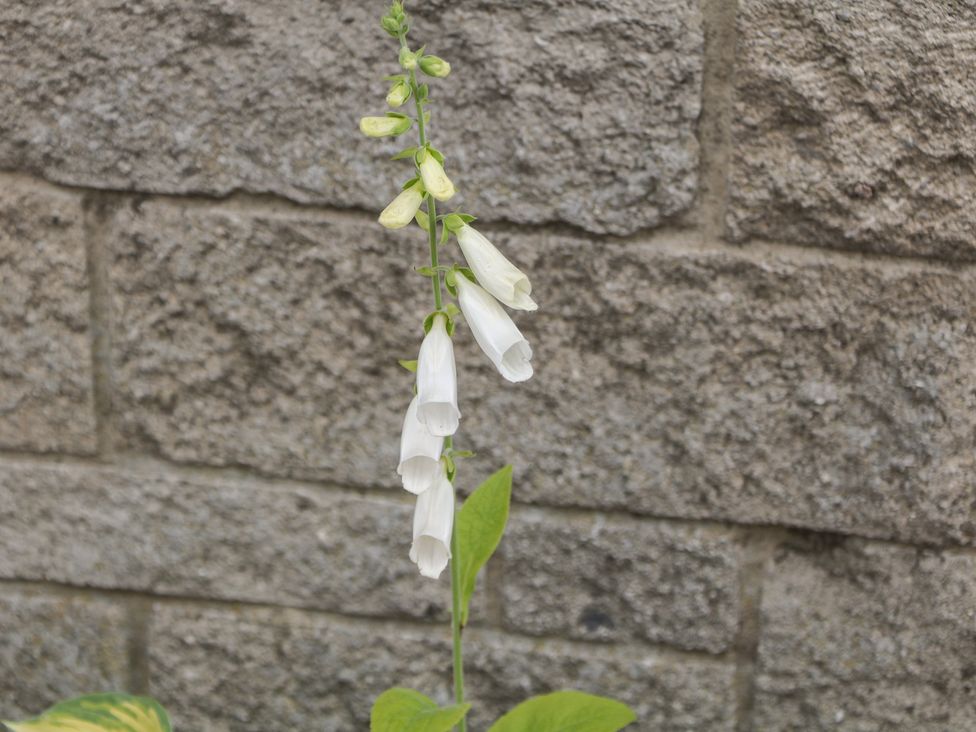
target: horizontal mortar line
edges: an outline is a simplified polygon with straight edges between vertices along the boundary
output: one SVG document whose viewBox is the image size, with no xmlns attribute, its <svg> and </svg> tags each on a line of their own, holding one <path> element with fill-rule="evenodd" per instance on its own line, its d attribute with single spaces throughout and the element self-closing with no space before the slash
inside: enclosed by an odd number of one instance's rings
<svg viewBox="0 0 976 732">
<path fill-rule="evenodd" d="M 891 265 L 902 269 L 920 265 L 939 268 L 954 273 L 976 269 L 976 262 L 944 260 L 931 256 L 870 252 L 829 246 L 814 246 L 764 239 L 756 237 L 730 243 L 720 238 L 706 238 L 700 223 L 686 227 L 676 224 L 647 227 L 628 235 L 590 232 L 569 223 L 557 221 L 528 224 L 507 220 L 490 221 L 492 229 L 502 232 L 526 230 L 534 234 L 566 235 L 623 244 L 644 245 L 679 256 L 694 252 L 740 256 L 759 262 L 766 253 L 785 253 L 801 262 L 829 262 L 846 266 Z M 160 201 L 202 208 L 219 204 L 229 210 L 246 214 L 317 213 L 324 218 L 339 216 L 362 222 L 375 222 L 376 212 L 355 206 L 345 207 L 323 204 L 299 203 L 272 193 L 260 194 L 237 191 L 222 196 L 201 194 L 154 193 L 120 189 L 96 188 L 54 182 L 29 173 L 0 170 L 0 181 L 24 181 L 62 192 L 110 195 L 131 201 Z"/>
<path fill-rule="evenodd" d="M 976 270 L 976 261 L 942 259 L 932 255 L 894 253 L 859 250 L 821 244 L 813 245 L 754 237 L 748 237 L 740 241 L 728 243 L 716 242 L 724 245 L 725 249 L 738 249 L 744 252 L 752 252 L 758 255 L 767 252 L 786 252 L 810 262 L 827 261 L 852 267 L 862 267 L 867 265 L 892 267 L 896 271 L 911 271 L 921 265 L 933 269 L 943 270 L 949 273 L 970 273 Z"/>
<path fill-rule="evenodd" d="M 315 213 L 325 217 L 344 216 L 358 221 L 375 223 L 380 212 L 357 204 L 343 205 L 331 203 L 303 201 L 270 191 L 251 191 L 237 186 L 225 193 L 191 192 L 163 192 L 93 186 L 56 181 L 35 173 L 16 170 L 0 169 L 0 182 L 25 182 L 48 187 L 60 192 L 80 195 L 89 194 L 111 196 L 130 201 L 158 201 L 196 208 L 212 207 L 216 204 L 227 210 L 249 214 L 302 214 Z M 678 221 L 679 217 L 669 218 L 657 226 L 643 227 L 627 235 L 589 231 L 583 227 L 560 219 L 547 219 L 535 222 L 520 222 L 510 218 L 481 219 L 497 229 L 527 230 L 532 233 L 568 234 L 576 237 L 606 240 L 623 243 L 644 240 L 665 231 L 682 234 L 697 231 L 697 225 L 682 226 Z"/>
<path fill-rule="evenodd" d="M 367 625 L 377 627 L 393 624 L 428 634 L 432 628 L 442 628 L 447 639 L 451 630 L 446 621 L 426 621 L 398 615 L 371 615 L 328 610 L 312 605 L 273 603 L 236 599 L 218 598 L 185 594 L 80 585 L 59 581 L 0 577 L 0 586 L 22 591 L 41 591 L 53 596 L 148 602 L 175 606 L 188 605 L 201 608 L 226 609 L 273 612 L 284 611 L 353 626 Z M 663 661 L 690 662 L 724 665 L 731 663 L 735 659 L 731 650 L 715 653 L 703 650 L 690 650 L 662 643 L 656 643 L 637 638 L 608 641 L 570 638 L 548 634 L 533 635 L 472 621 L 466 628 L 473 632 L 494 635 L 526 643 L 553 643 L 575 648 L 582 654 L 603 653 L 608 656 L 623 653 L 637 657 L 652 655 Z"/>
<path fill-rule="evenodd" d="M 414 496 L 400 489 L 375 485 L 352 485 L 334 481 L 283 477 L 247 466 L 224 466 L 179 462 L 159 457 L 133 453 L 120 453 L 107 457 L 79 457 L 0 449 L 0 470 L 5 466 L 58 466 L 114 470 L 142 478 L 178 478 L 197 481 L 244 485 L 254 490 L 310 490 L 328 495 L 362 498 L 394 505 L 412 505 Z M 815 527 L 799 524 L 745 522 L 731 518 L 695 517 L 663 513 L 643 513 L 616 508 L 563 505 L 514 499 L 511 503 L 513 507 L 554 517 L 577 518 L 593 521 L 603 518 L 626 523 L 653 523 L 687 526 L 737 538 L 752 536 L 771 538 L 813 534 L 825 536 L 857 539 L 880 544 L 912 549 L 933 550 L 967 556 L 976 554 L 976 546 L 954 542 L 941 544 L 929 541 L 913 541 L 845 529 Z"/>
</svg>

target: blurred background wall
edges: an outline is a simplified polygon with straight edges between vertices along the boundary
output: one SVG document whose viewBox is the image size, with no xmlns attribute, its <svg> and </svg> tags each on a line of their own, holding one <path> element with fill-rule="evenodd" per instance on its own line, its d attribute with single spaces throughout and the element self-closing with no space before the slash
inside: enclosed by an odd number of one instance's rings
<svg viewBox="0 0 976 732">
<path fill-rule="evenodd" d="M 480 228 L 532 276 L 540 311 L 519 321 L 535 350 L 536 378 L 521 386 L 502 383 L 461 328 L 458 343 L 463 419 L 458 443 L 479 453 L 460 467 L 463 491 L 510 459 L 517 479 L 510 531 L 484 582 L 467 643 L 476 728 L 528 694 L 569 686 L 620 697 L 637 707 L 641 730 L 976 730 L 976 365 L 976 133 L 976 6 L 969 0 L 458 0 L 408 3 L 415 38 L 454 65 L 450 79 L 433 83 L 433 137 Z M 395 361 L 415 355 L 429 303 L 423 234 L 382 230 L 374 220 L 407 173 L 387 158 L 399 144 L 360 138 L 358 116 L 383 112 L 384 74 L 396 72 L 395 45 L 377 27 L 385 3 L 299 0 L 25 0 L 0 7 L 0 684 L 0 718 L 28 715 L 69 694 L 112 688 L 154 694 L 171 709 L 178 730 L 364 730 L 374 695 L 395 683 L 448 699 L 447 582 L 423 582 L 407 560 L 411 506 L 395 476 L 398 430 L 412 381 Z"/>
</svg>

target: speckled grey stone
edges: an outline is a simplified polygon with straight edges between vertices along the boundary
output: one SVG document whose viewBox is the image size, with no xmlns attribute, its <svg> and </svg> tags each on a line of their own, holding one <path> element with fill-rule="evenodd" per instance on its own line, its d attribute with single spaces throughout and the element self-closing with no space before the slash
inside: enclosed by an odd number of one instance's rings
<svg viewBox="0 0 976 732">
<path fill-rule="evenodd" d="M 976 557 L 970 553 L 939 552 L 851 540 L 838 542 L 821 538 L 788 546 L 771 563 L 763 591 L 761 635 L 758 666 L 755 728 L 765 730 L 868 732 L 887 730 L 939 731 L 976 729 Z"/>
<path fill-rule="evenodd" d="M 732 646 L 738 626 L 738 577 L 740 548 L 728 531 L 638 520 L 552 514 L 515 507 L 501 548 L 501 607 L 505 624 L 515 630 L 542 635 L 623 641 L 634 638 L 686 648 L 722 652 Z"/>
<path fill-rule="evenodd" d="M 296 611 L 204 609 L 167 604 L 156 607 L 150 641 L 150 691 L 172 711 L 176 729 L 231 732 L 259 729 L 316 729 L 331 732 L 365 729 L 374 698 L 393 685 L 413 687 L 442 703 L 449 703 L 451 684 L 449 629 L 444 625 L 429 630 L 389 623 L 357 624 L 338 619 L 301 614 Z M 490 721 L 528 696 L 567 687 L 609 695 L 634 705 L 642 728 L 666 731 L 732 730 L 732 666 L 719 662 L 675 661 L 638 648 L 605 648 L 554 641 L 528 641 L 493 632 L 466 631 L 466 690 L 474 708 L 469 718 L 473 729 L 485 729 Z"/>
<path fill-rule="evenodd" d="M 811 245 L 973 261 L 976 257 L 976 141 L 972 121 L 976 113 L 976 75 L 966 72 L 976 66 L 972 29 L 976 24 L 976 5 L 956 0 L 861 0 L 743 0 L 739 2 L 731 202 L 728 221 L 735 238 L 761 237 Z"/>
<path fill-rule="evenodd" d="M 73 597 L 66 594 L 24 589 L 7 585 L 0 587 L 0 713 L 6 720 L 20 720 L 35 716 L 56 702 L 87 693 L 129 690 L 129 655 L 130 633 L 126 607 L 121 602 L 108 599 Z"/>
<path fill-rule="evenodd" d="M 98 188 L 222 194 L 237 190 L 278 193 L 300 201 L 379 209 L 408 175 L 408 164 L 388 161 L 398 143 L 365 139 L 358 131 L 359 116 L 384 113 L 387 84 L 380 78 L 399 71 L 396 42 L 378 27 L 385 3 L 219 0 L 179 3 L 168 0 L 48 0 L 30 3 L 6 3 L 0 11 L 0 75 L 8 81 L 0 92 L 0 167 L 36 171 L 53 180 Z M 415 44 L 449 59 L 455 72 L 443 82 L 432 80 L 432 140 L 449 156 L 448 167 L 464 196 L 455 201 L 481 214 L 525 222 L 567 221 L 594 231 L 631 232 L 686 211 L 696 192 L 698 155 L 695 127 L 700 107 L 702 32 L 697 0 L 623 1 L 609 6 L 596 0 L 479 0 L 461 5 L 440 0 L 416 5 Z M 415 144 L 415 131 L 403 138 Z"/>
<path fill-rule="evenodd" d="M 483 227 L 497 244 L 532 275 L 541 310 L 515 316 L 535 351 L 536 375 L 524 384 L 509 385 L 493 372 L 462 326 L 457 341 L 462 417 L 458 443 L 479 453 L 462 465 L 460 487 L 465 491 L 507 461 L 515 465 L 515 493 L 520 500 L 674 516 L 788 524 L 931 542 L 976 540 L 974 421 L 976 282 L 971 274 L 933 265 L 824 258 L 801 250 L 703 248 L 684 242 L 595 243 L 587 237 Z M 264 472 L 365 485 L 396 486 L 397 439 L 413 378 L 394 363 L 417 353 L 422 316 L 432 307 L 425 280 L 409 271 L 427 256 L 420 231 L 389 233 L 364 218 L 228 206 L 218 211 L 153 202 L 119 211 L 113 241 L 114 355 L 119 427 L 124 445 L 184 462 L 251 466 Z M 453 244 L 442 255 L 447 263 L 457 258 Z"/>
<path fill-rule="evenodd" d="M 89 291 L 86 271 L 85 224 L 80 195 L 56 191 L 17 177 L 2 176 L 0 184 L 0 347 L 0 448 L 73 453 L 92 453 L 96 446 L 96 436 L 89 327 Z"/>
<path fill-rule="evenodd" d="M 444 618 L 449 604 L 447 574 L 438 582 L 422 579 L 408 559 L 412 509 L 408 503 L 360 498 L 352 494 L 247 481 L 187 479 L 160 475 L 155 471 L 4 465 L 0 474 L 0 577 L 51 580 L 74 584 L 200 597 L 314 607 L 357 614 Z"/>
</svg>

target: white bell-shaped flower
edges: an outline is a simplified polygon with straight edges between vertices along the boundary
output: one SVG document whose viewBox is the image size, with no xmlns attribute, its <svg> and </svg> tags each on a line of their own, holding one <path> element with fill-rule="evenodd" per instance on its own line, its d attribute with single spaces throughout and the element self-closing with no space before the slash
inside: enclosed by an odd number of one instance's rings
<svg viewBox="0 0 976 732">
<path fill-rule="evenodd" d="M 534 373 L 531 363 L 532 349 L 515 324 L 501 305 L 490 294 L 462 274 L 456 273 L 456 284 L 460 307 L 476 341 L 503 377 L 513 383 L 528 380 Z"/>
<path fill-rule="evenodd" d="M 457 240 L 468 264 L 482 287 L 507 306 L 518 310 L 535 311 L 538 306 L 530 296 L 532 288 L 528 277 L 516 267 L 486 238 L 478 231 L 466 224 L 456 231 Z"/>
<path fill-rule="evenodd" d="M 423 200 L 424 192 L 423 186 L 419 180 L 397 195 L 393 200 L 381 213 L 379 217 L 379 223 L 386 228 L 393 229 L 403 228 L 411 222 L 417 213 Z"/>
<path fill-rule="evenodd" d="M 427 428 L 417 417 L 418 397 L 414 396 L 410 403 L 404 419 L 400 447 L 400 461 L 396 471 L 402 478 L 404 488 L 411 493 L 420 494 L 431 487 L 443 469 L 440 462 L 444 439 L 443 437 L 431 435 Z"/>
<path fill-rule="evenodd" d="M 418 417 L 432 435 L 444 437 L 453 435 L 458 427 L 460 416 L 457 400 L 457 384 L 455 360 L 452 341 L 446 330 L 446 319 L 444 315 L 436 315 L 419 351 L 417 370 Z"/>
<path fill-rule="evenodd" d="M 455 511 L 455 500 L 453 487 L 447 477 L 444 466 L 440 465 L 438 476 L 431 487 L 417 497 L 413 527 L 413 540 L 409 553 L 410 560 L 418 565 L 421 575 L 436 580 L 446 567 L 451 555 L 450 549 Z"/>
</svg>

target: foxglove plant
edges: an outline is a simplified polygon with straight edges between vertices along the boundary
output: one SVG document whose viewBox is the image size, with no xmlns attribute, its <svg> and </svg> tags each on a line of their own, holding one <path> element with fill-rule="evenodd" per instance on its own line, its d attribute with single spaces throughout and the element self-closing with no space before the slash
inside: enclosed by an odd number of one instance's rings
<svg viewBox="0 0 976 732">
<path fill-rule="evenodd" d="M 430 141 L 429 84 L 418 82 L 418 73 L 441 79 L 451 72 L 450 63 L 421 49 L 413 51 L 407 41 L 409 26 L 402 2 L 394 1 L 381 21 L 382 28 L 399 43 L 398 61 L 402 72 L 385 78 L 392 83 L 385 100 L 391 108 L 399 108 L 413 99 L 414 117 L 396 111 L 361 119 L 360 130 L 369 137 L 400 136 L 416 126 L 419 142 L 398 152 L 392 159 L 412 162 L 412 172 L 401 191 L 379 215 L 379 224 L 390 229 L 404 228 L 414 219 L 427 236 L 429 263 L 417 269 L 432 282 L 433 310 L 424 320 L 424 336 L 416 359 L 399 362 L 415 374 L 415 396 L 409 401 L 403 423 L 398 470 L 406 490 L 417 496 L 409 555 L 423 577 L 437 579 L 450 564 L 454 686 L 454 704 L 443 708 L 416 690 L 395 687 L 378 696 L 370 716 L 372 732 L 446 732 L 452 728 L 466 732 L 469 703 L 465 702 L 461 639 L 478 573 L 499 545 L 508 518 L 512 471 L 509 465 L 492 475 L 457 510 L 454 490 L 458 459 L 472 454 L 455 448 L 454 437 L 460 422 L 457 373 L 452 338 L 460 316 L 468 324 L 478 345 L 505 380 L 518 383 L 533 377 L 532 349 L 505 309 L 536 311 L 530 279 L 471 224 L 475 217 L 459 212 L 437 215 L 436 203 L 450 201 L 457 191 L 444 166 L 445 156 Z M 616 732 L 636 719 L 630 709 L 617 701 L 573 691 L 561 691 L 524 702 L 495 722 L 488 732 L 554 732 L 571 728 L 577 732 Z M 441 257 L 453 233 L 466 263 L 441 264 Z M 461 305 L 445 301 L 444 289 Z"/>
</svg>

